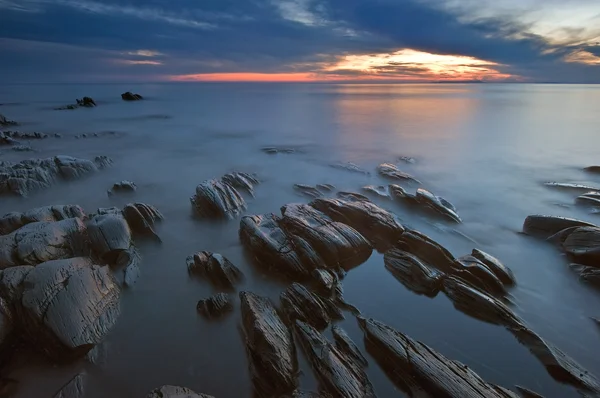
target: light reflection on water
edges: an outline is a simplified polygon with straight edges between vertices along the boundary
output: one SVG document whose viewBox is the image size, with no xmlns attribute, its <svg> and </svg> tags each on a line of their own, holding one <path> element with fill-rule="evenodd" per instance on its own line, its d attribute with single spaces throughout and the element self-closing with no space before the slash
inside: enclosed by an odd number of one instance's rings
<svg viewBox="0 0 600 398">
<path fill-rule="evenodd" d="M 0 113 L 24 123 L 22 129 L 63 133 L 64 139 L 50 139 L 30 144 L 40 151 L 32 156 L 66 154 L 88 158 L 102 153 L 115 159 L 114 167 L 83 180 L 54 187 L 24 200 L 1 199 L 0 213 L 56 203 L 78 203 L 91 212 L 98 207 L 124 204 L 129 198 L 107 198 L 105 191 L 115 180 L 132 179 L 139 186 L 135 199 L 156 205 L 168 219 L 158 228 L 164 244 L 139 243 L 144 259 L 141 280 L 122 299 L 123 314 L 106 344 L 106 363 L 94 367 L 75 365 L 65 369 L 45 365 L 23 367 L 16 375 L 22 379 L 21 397 L 37 396 L 55 390 L 81 366 L 91 374 L 89 396 L 144 396 L 152 388 L 164 384 L 180 384 L 218 397 L 246 396 L 250 387 L 244 349 L 239 332 L 239 311 L 218 323 L 206 323 L 194 313 L 197 299 L 214 292 L 209 286 L 188 278 L 184 257 L 200 249 L 224 253 L 248 275 L 243 288 L 275 298 L 284 287 L 248 264 L 237 238 L 238 222 L 205 223 L 190 218 L 189 197 L 198 183 L 234 169 L 258 173 L 263 182 L 249 201 L 249 213 L 278 212 L 281 204 L 306 200 L 294 193 L 293 183 L 332 183 L 342 190 L 359 190 L 361 186 L 386 182 L 375 174 L 377 164 L 396 161 L 400 154 L 417 158 L 416 165 L 398 164 L 423 182 L 425 187 L 455 203 L 464 222 L 458 230 L 513 268 L 519 285 L 511 291 L 516 309 L 536 331 L 582 363 L 588 370 L 600 375 L 600 360 L 592 347 L 598 346 L 600 331 L 587 317 L 600 315 L 598 293 L 579 282 L 557 249 L 518 234 L 525 216 L 539 212 L 598 221 L 598 217 L 572 205 L 575 193 L 552 191 L 540 183 L 556 179 L 600 185 L 600 179 L 580 171 L 582 166 L 597 164 L 600 88 L 594 86 L 545 85 L 248 85 L 200 84 L 135 85 L 125 88 L 116 85 L 7 86 L 0 95 L 0 102 L 19 102 L 25 105 L 0 105 Z M 435 300 L 410 293 L 384 269 L 380 254 L 350 272 L 344 283 L 346 298 L 367 315 L 383 321 L 430 345 L 444 354 L 468 364 L 486 379 L 510 388 L 520 383 L 549 397 L 577 396 L 571 388 L 560 386 L 547 375 L 545 368 L 503 328 L 484 324 L 453 309 L 452 304 L 441 294 Z M 456 234 L 438 229 L 439 223 L 382 200 L 381 205 L 395 212 L 409 225 L 435 238 L 457 255 L 468 254 L 475 245 Z M 90 94 L 100 105 L 94 109 L 53 112 L 51 109 Z M 374 364 L 368 370 L 379 396 L 395 396 L 392 385 Z M 355 174 L 327 166 L 334 161 L 351 161 L 372 172 L 371 176 Z M 269 145 L 298 145 L 304 151 L 288 155 L 263 154 L 260 148 Z M 362 338 L 355 321 L 349 315 L 342 324 L 361 347 Z M 122 135 L 77 140 L 69 136 L 82 133 L 116 131 Z M 138 103 L 125 103 L 118 96 L 126 90 L 138 92 L 148 99 Z M 316 385 L 308 367 L 301 377 L 304 387 Z M 17 160 L 25 155 L 3 150 L 0 160 Z"/>
</svg>

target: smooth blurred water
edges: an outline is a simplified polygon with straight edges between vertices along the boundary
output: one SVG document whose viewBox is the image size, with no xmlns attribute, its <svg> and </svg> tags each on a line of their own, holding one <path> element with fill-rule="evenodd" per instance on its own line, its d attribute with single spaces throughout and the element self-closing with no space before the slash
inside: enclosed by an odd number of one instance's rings
<svg viewBox="0 0 600 398">
<path fill-rule="evenodd" d="M 548 214 L 575 217 L 597 223 L 600 217 L 574 205 L 575 192 L 556 191 L 541 185 L 545 181 L 578 182 L 600 186 L 600 177 L 583 173 L 582 167 L 600 163 L 600 86 L 568 85 L 327 85 L 231 84 L 150 84 L 125 87 L 116 85 L 48 85 L 4 86 L 0 91 L 0 113 L 23 123 L 19 130 L 61 133 L 64 138 L 30 142 L 38 153 L 19 153 L 2 150 L 0 161 L 62 154 L 88 158 L 103 154 L 114 158 L 115 166 L 85 179 L 55 186 L 24 199 L 0 198 L 0 213 L 53 204 L 79 203 L 88 211 L 136 200 L 156 205 L 167 218 L 157 230 L 164 244 L 139 243 L 143 257 L 142 275 L 135 287 L 122 293 L 122 317 L 104 345 L 105 360 L 96 366 L 83 362 L 66 367 L 29 357 L 9 375 L 22 381 L 18 397 L 48 397 L 79 370 L 90 374 L 87 397 L 142 397 L 152 388 L 165 384 L 181 385 L 222 398 L 251 395 L 248 367 L 239 327 L 239 310 L 219 322 L 206 322 L 195 313 L 196 301 L 214 292 L 208 284 L 188 278 L 185 257 L 199 250 L 217 251 L 231 259 L 248 276 L 242 288 L 277 299 L 284 286 L 253 268 L 244 255 L 237 236 L 238 221 L 215 223 L 192 219 L 189 199 L 198 183 L 233 170 L 257 173 L 263 182 L 249 201 L 249 214 L 276 212 L 286 203 L 308 201 L 294 192 L 293 183 L 331 183 L 341 190 L 359 191 L 363 185 L 387 183 L 374 172 L 378 163 L 397 162 L 399 155 L 416 157 L 415 165 L 397 164 L 423 182 L 423 186 L 453 202 L 465 222 L 455 229 L 479 243 L 475 244 L 447 228 L 452 226 L 414 213 L 383 199 L 376 202 L 399 215 L 406 224 L 431 236 L 456 255 L 468 254 L 475 245 L 497 257 L 514 270 L 518 284 L 511 292 L 516 310 L 536 332 L 568 353 L 593 373 L 600 374 L 600 330 L 588 317 L 600 315 L 600 294 L 584 284 L 567 268 L 568 261 L 553 247 L 517 233 L 528 214 Z M 503 328 L 482 323 L 457 311 L 442 293 L 433 300 L 408 291 L 385 270 L 381 254 L 374 254 L 369 261 L 350 272 L 344 281 L 346 299 L 368 315 L 382 321 L 454 359 L 464 362 L 487 380 L 512 389 L 517 383 L 550 397 L 578 396 L 573 388 L 556 383 L 532 354 Z M 371 359 L 369 373 L 379 397 L 402 396 Z M 136 182 L 139 188 L 134 197 L 107 197 L 106 189 L 123 178 Z M 52 110 L 88 94 L 98 102 L 97 108 L 68 111 Z M 372 172 L 371 177 L 329 167 L 329 163 L 349 160 Z M 272 145 L 299 147 L 298 154 L 265 155 L 260 148 Z M 362 348 L 362 335 L 350 313 L 342 325 Z M 315 388 L 316 381 L 302 359 L 302 387 Z M 145 101 L 126 103 L 119 96 L 126 89 L 145 95 Z M 76 140 L 74 134 L 114 131 L 117 134 Z"/>
</svg>

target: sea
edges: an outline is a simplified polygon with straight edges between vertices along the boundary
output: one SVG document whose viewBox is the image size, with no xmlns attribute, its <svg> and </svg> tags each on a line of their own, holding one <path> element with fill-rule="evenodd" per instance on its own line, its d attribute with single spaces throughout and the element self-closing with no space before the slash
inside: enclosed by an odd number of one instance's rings
<svg viewBox="0 0 600 398">
<path fill-rule="evenodd" d="M 600 294 L 569 269 L 569 260 L 554 246 L 521 233 L 524 219 L 530 214 L 547 214 L 600 222 L 600 214 L 574 204 L 579 192 L 545 187 L 544 182 L 564 182 L 600 186 L 600 176 L 582 171 L 587 166 L 600 164 L 600 85 L 464 84 L 344 84 L 156 83 L 148 84 L 71 84 L 5 85 L 0 88 L 0 113 L 21 123 L 18 130 L 62 135 L 29 142 L 34 152 L 16 152 L 0 147 L 0 160 L 8 161 L 64 155 L 87 158 L 105 154 L 113 159 L 113 166 L 82 179 L 58 184 L 23 198 L 1 197 L 0 214 L 54 204 L 78 204 L 90 213 L 101 207 L 120 206 L 133 201 L 155 205 L 166 218 L 156 227 L 163 244 L 139 239 L 136 243 L 142 256 L 141 275 L 135 287 L 121 291 L 121 317 L 99 349 L 97 360 L 57 365 L 24 349 L 6 376 L 19 381 L 15 397 L 49 397 L 77 373 L 87 373 L 86 397 L 141 397 L 162 384 L 178 385 L 218 397 L 251 397 L 252 389 L 236 293 L 233 313 L 218 321 L 207 321 L 196 312 L 196 302 L 216 292 L 210 284 L 189 277 L 185 257 L 203 250 L 224 254 L 247 276 L 239 288 L 277 300 L 286 285 L 250 262 L 238 238 L 239 220 L 209 221 L 194 218 L 189 200 L 199 183 L 234 170 L 257 174 L 260 182 L 245 214 L 279 213 L 284 204 L 311 201 L 294 189 L 294 184 L 331 184 L 341 191 L 363 192 L 362 186 L 390 184 L 375 171 L 380 163 L 393 163 L 422 182 L 421 186 L 453 203 L 464 222 L 458 225 L 410 210 L 388 199 L 373 197 L 374 202 L 397 215 L 404 224 L 430 236 L 458 257 L 478 248 L 495 256 L 513 270 L 518 284 L 508 291 L 512 309 L 537 333 L 576 360 L 591 373 L 600 375 L 600 328 L 590 317 L 600 317 Z M 368 261 L 350 271 L 343 280 L 345 299 L 360 309 L 364 316 L 377 319 L 476 371 L 484 380 L 512 389 L 518 384 L 548 397 L 578 397 L 576 389 L 554 380 L 536 357 L 504 328 L 474 319 L 457 310 L 442 292 L 432 299 L 409 291 L 385 269 L 382 254 L 375 252 Z M 403 397 L 373 358 L 367 355 L 369 376 L 379 397 Z M 319 385 L 300 349 L 300 387 L 315 391 Z M 348 313 L 340 324 L 364 352 L 363 336 L 353 315 Z M 113 182 L 132 180 L 138 188 L 134 195 L 106 195 Z M 98 106 L 71 110 L 54 110 L 84 96 L 92 97 Z M 330 166 L 340 162 L 352 162 L 370 173 L 362 174 Z M 143 101 L 124 102 L 119 95 L 128 90 L 145 96 Z M 263 147 L 294 148 L 292 153 L 267 154 Z M 401 157 L 414 158 L 414 163 L 402 162 Z M 409 192 L 417 189 L 417 185 L 404 185 Z"/>
</svg>

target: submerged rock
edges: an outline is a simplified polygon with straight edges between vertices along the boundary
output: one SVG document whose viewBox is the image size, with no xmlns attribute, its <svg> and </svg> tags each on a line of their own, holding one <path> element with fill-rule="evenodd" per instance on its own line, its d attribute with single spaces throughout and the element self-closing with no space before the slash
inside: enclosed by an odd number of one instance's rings
<svg viewBox="0 0 600 398">
<path fill-rule="evenodd" d="M 144 98 L 142 96 L 138 94 L 134 94 L 131 92 L 126 92 L 122 94 L 121 93 L 121 98 L 126 101 L 136 101 L 141 100 Z"/>
<path fill-rule="evenodd" d="M 576 203 L 589 206 L 596 207 L 600 206 L 600 192 L 596 192 L 592 191 L 583 194 L 576 198 Z"/>
<path fill-rule="evenodd" d="M 204 394 L 197 393 L 188 388 L 176 386 L 166 385 L 153 390 L 145 398 L 214 398 L 214 397 Z"/>
<path fill-rule="evenodd" d="M 397 180 L 408 181 L 414 182 L 420 184 L 418 180 L 412 176 L 399 170 L 397 166 L 393 164 L 389 163 L 384 163 L 379 165 L 377 169 L 378 172 L 381 176 Z"/>
<path fill-rule="evenodd" d="M 280 147 L 270 146 L 268 147 L 264 147 L 260 150 L 268 154 L 275 154 L 282 153 L 289 154 L 297 152 L 297 149 L 289 147 Z"/>
<path fill-rule="evenodd" d="M 219 293 L 205 299 L 199 300 L 197 304 L 197 310 L 200 314 L 206 318 L 211 319 L 217 318 L 222 316 L 227 313 L 232 311 L 233 307 L 229 295 L 225 293 Z"/>
<path fill-rule="evenodd" d="M 472 256 L 480 261 L 487 266 L 488 269 L 496 275 L 502 283 L 509 286 L 513 286 L 516 282 L 514 275 L 510 269 L 502 264 L 498 259 L 483 251 L 478 249 L 472 249 Z"/>
<path fill-rule="evenodd" d="M 391 249 L 384 254 L 384 261 L 386 269 L 407 288 L 415 293 L 426 295 L 430 297 L 436 296 L 442 286 L 444 274 L 420 260 L 418 257 L 410 253 L 397 249 Z"/>
<path fill-rule="evenodd" d="M 134 192 L 138 189 L 135 183 L 130 181 L 124 180 L 114 184 L 110 190 L 108 190 L 108 195 L 111 196 L 117 193 L 128 192 Z"/>
<path fill-rule="evenodd" d="M 316 188 L 322 191 L 329 192 L 335 190 L 335 186 L 331 184 L 318 184 L 317 183 Z"/>
<path fill-rule="evenodd" d="M 323 193 L 316 188 L 309 185 L 301 184 L 294 184 L 294 188 L 297 192 L 301 193 L 306 196 L 313 198 L 323 197 Z"/>
<path fill-rule="evenodd" d="M 343 319 L 343 315 L 333 302 L 307 290 L 304 286 L 294 283 L 283 292 L 280 297 L 283 310 L 290 321 L 298 320 L 309 324 L 321 330 L 328 326 L 331 320 Z"/>
<path fill-rule="evenodd" d="M 217 253 L 212 253 L 207 251 L 203 251 L 187 257 L 186 261 L 189 274 L 197 275 L 206 279 L 212 283 L 215 287 L 229 289 L 233 289 L 235 285 L 243 280 L 243 273 L 232 263 L 225 257 Z"/>
<path fill-rule="evenodd" d="M 366 175 L 370 175 L 371 173 L 370 172 L 351 162 L 338 162 L 336 163 L 330 164 L 331 167 L 339 169 L 346 170 L 352 172 Z"/>
<path fill-rule="evenodd" d="M 595 286 L 600 287 L 600 268 L 582 265 L 580 264 L 570 264 L 570 268 L 579 274 L 580 278 L 581 279 Z"/>
<path fill-rule="evenodd" d="M 370 202 L 370 199 L 364 195 L 363 195 L 359 193 L 352 192 L 340 191 L 341 192 L 337 192 L 336 196 L 341 199 L 346 201 L 355 202 Z"/>
<path fill-rule="evenodd" d="M 423 260 L 430 265 L 446 273 L 450 273 L 459 268 L 453 255 L 445 248 L 426 235 L 414 230 L 407 230 L 399 237 L 397 242 L 396 247 L 412 254 Z"/>
<path fill-rule="evenodd" d="M 412 164 L 416 163 L 416 159 L 412 157 L 406 156 L 400 156 L 398 159 L 398 160 L 408 164 Z"/>
<path fill-rule="evenodd" d="M 240 292 L 242 322 L 250 368 L 250 373 L 256 395 L 261 396 L 278 396 L 293 392 L 298 385 L 297 374 L 297 361 L 292 336 L 290 332 L 278 315 L 276 310 L 270 300 L 249 292 Z"/>
<path fill-rule="evenodd" d="M 349 356 L 335 347 L 321 334 L 311 326 L 298 320 L 295 325 L 295 329 L 299 341 L 315 375 L 319 382 L 322 389 L 336 397 L 359 398 L 375 397 L 373 387 L 367 375 L 362 367 L 358 365 L 354 358 Z"/>
<path fill-rule="evenodd" d="M 357 365 L 364 367 L 368 367 L 368 362 L 359 349 L 344 330 L 340 327 L 334 324 L 331 328 L 336 348 L 343 353 L 353 360 Z"/>
<path fill-rule="evenodd" d="M 40 264 L 25 277 L 22 299 L 23 314 L 22 321 L 24 331 L 29 341 L 35 344 L 45 353 L 55 359 L 68 359 L 84 355 L 95 345 L 101 342 L 114 325 L 120 312 L 119 304 L 120 290 L 108 268 L 95 265 L 87 258 L 77 257 L 68 259 L 51 261 Z"/>
<path fill-rule="evenodd" d="M 78 218 L 85 219 L 86 215 L 83 209 L 77 205 L 56 205 L 54 206 L 48 206 L 31 209 L 24 212 L 14 212 L 8 213 L 0 218 L 0 235 L 4 235 L 12 232 L 27 224 L 35 222 L 46 221 L 48 222 L 59 221 L 70 218 Z"/>
<path fill-rule="evenodd" d="M 394 244 L 404 232 L 404 228 L 397 217 L 393 214 L 370 202 L 365 201 L 357 202 L 353 202 L 336 199 L 323 199 L 319 198 L 311 202 L 309 205 L 324 213 L 333 220 L 350 226 L 356 230 L 370 241 L 377 248 L 385 248 Z"/>
<path fill-rule="evenodd" d="M 417 202 L 437 212 L 455 222 L 460 223 L 462 222 L 453 205 L 443 198 L 435 195 L 425 189 L 419 188 L 416 192 L 415 198 Z"/>
<path fill-rule="evenodd" d="M 551 182 L 547 182 L 543 184 L 549 187 L 551 187 L 563 189 L 574 190 L 596 191 L 600 191 L 600 188 L 596 187 L 588 186 L 583 184 L 573 183 L 567 183 Z"/>
<path fill-rule="evenodd" d="M 576 261 L 586 265 L 600 267 L 600 228 L 596 227 L 579 227 L 570 232 L 564 241 L 562 245 L 565 252 L 572 256 Z"/>
<path fill-rule="evenodd" d="M 12 126 L 17 125 L 17 122 L 7 119 L 4 115 L 0 114 L 0 126 Z"/>
<path fill-rule="evenodd" d="M 88 107 L 95 107 L 96 105 L 95 101 L 90 97 L 88 97 L 86 96 L 81 99 L 77 99 L 76 101 L 79 106 Z"/>
<path fill-rule="evenodd" d="M 498 387 L 484 381 L 481 377 L 468 367 L 457 361 L 449 359 L 422 343 L 418 342 L 382 323 L 372 319 L 359 318 L 359 324 L 365 335 L 365 344 L 380 365 L 399 387 L 413 396 L 451 397 L 462 398 L 505 398 L 514 397 Z"/>
<path fill-rule="evenodd" d="M 595 225 L 587 222 L 569 218 L 555 216 L 537 215 L 530 215 L 525 219 L 523 227 L 523 232 L 530 235 L 543 238 L 547 238 L 567 228 L 583 226 L 594 227 Z"/>
<path fill-rule="evenodd" d="M 85 394 L 84 386 L 85 380 L 85 374 L 78 374 L 59 390 L 54 396 L 54 398 L 84 398 Z"/>
</svg>

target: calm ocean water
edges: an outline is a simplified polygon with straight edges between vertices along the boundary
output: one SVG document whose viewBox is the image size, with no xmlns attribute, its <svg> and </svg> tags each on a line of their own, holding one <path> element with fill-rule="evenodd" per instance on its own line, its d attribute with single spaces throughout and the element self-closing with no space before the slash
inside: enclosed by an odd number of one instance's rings
<svg viewBox="0 0 600 398">
<path fill-rule="evenodd" d="M 464 222 L 456 230 L 478 242 L 474 243 L 448 230 L 447 225 L 380 199 L 379 205 L 395 212 L 408 225 L 431 236 L 456 255 L 468 254 L 475 245 L 501 259 L 516 275 L 518 285 L 510 291 L 515 310 L 538 333 L 576 359 L 591 372 L 600 375 L 600 330 L 588 317 L 600 315 L 600 294 L 579 281 L 560 252 L 551 246 L 518 234 L 527 214 L 564 215 L 598 223 L 600 216 L 574 206 L 575 193 L 545 188 L 544 181 L 577 182 L 600 186 L 600 177 L 583 173 L 582 167 L 600 163 L 600 86 L 568 85 L 324 85 L 236 84 L 150 84 L 142 85 L 46 85 L 4 86 L 0 91 L 0 113 L 23 123 L 19 130 L 61 133 L 64 138 L 30 142 L 38 153 L 1 152 L 0 161 L 62 154 L 88 158 L 105 154 L 115 159 L 114 167 L 81 180 L 57 186 L 24 199 L 0 198 L 0 213 L 53 204 L 80 204 L 90 213 L 99 207 L 124 205 L 131 197 L 107 198 L 106 190 L 115 182 L 126 178 L 138 184 L 135 200 L 154 204 L 167 218 L 158 228 L 163 244 L 139 243 L 143 257 L 142 274 L 135 288 L 122 292 L 122 315 L 103 347 L 103 362 L 94 366 L 81 362 L 64 368 L 30 356 L 9 375 L 21 381 L 18 397 L 47 397 L 80 370 L 89 373 L 87 397 L 142 397 L 152 388 L 165 384 L 181 385 L 222 398 L 249 396 L 250 383 L 245 352 L 239 330 L 239 309 L 222 321 L 208 323 L 196 314 L 196 300 L 213 293 L 210 286 L 188 277 L 184 258 L 199 250 L 222 253 L 242 269 L 247 277 L 242 289 L 277 298 L 284 286 L 255 270 L 245 258 L 238 237 L 238 220 L 225 223 L 203 222 L 192 218 L 189 199 L 198 183 L 233 170 L 257 173 L 262 181 L 249 203 L 248 215 L 276 211 L 286 203 L 308 201 L 293 191 L 293 183 L 330 183 L 342 190 L 359 191 L 363 185 L 387 183 L 374 172 L 377 164 L 397 161 L 399 156 L 414 156 L 416 164 L 398 164 L 420 180 L 426 188 L 454 203 Z M 554 381 L 534 356 L 502 327 L 485 324 L 456 311 L 443 293 L 432 299 L 409 292 L 385 270 L 381 254 L 375 253 L 366 263 L 352 270 L 344 280 L 346 299 L 364 312 L 427 344 L 447 356 L 467 364 L 488 381 L 510 388 L 519 383 L 548 397 L 577 396 L 575 390 Z M 402 396 L 371 359 L 368 373 L 380 397 Z M 69 111 L 52 110 L 87 95 L 95 99 L 99 107 Z M 331 162 L 351 161 L 372 172 L 371 177 L 329 167 Z M 266 155 L 262 146 L 296 146 L 300 151 L 293 154 Z M 349 315 L 342 325 L 362 348 L 362 333 Z M 301 386 L 313 389 L 317 383 L 302 358 Z M 145 102 L 124 103 L 119 93 L 129 90 L 146 96 Z M 99 138 L 73 139 L 74 134 L 116 132 Z"/>
</svg>

